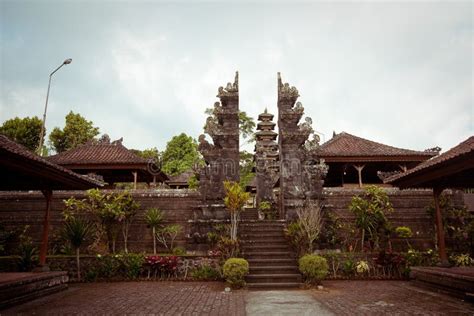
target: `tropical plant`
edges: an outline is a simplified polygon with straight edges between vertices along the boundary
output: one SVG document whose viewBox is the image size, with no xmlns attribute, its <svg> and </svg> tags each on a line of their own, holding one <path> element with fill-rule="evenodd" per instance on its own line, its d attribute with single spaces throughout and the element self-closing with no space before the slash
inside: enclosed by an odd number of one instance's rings
<svg viewBox="0 0 474 316">
<path fill-rule="evenodd" d="M 155 208 L 151 208 L 146 212 L 145 217 L 145 221 L 152 231 L 153 247 L 153 254 L 156 255 L 156 232 L 162 223 L 164 218 L 163 214 L 159 209 Z"/>
<path fill-rule="evenodd" d="M 413 236 L 412 230 L 409 227 L 405 226 L 400 226 L 395 229 L 395 232 L 399 238 L 405 239 L 406 243 L 407 243 L 408 249 L 412 249 L 411 245 L 408 240 L 410 238 Z"/>
<path fill-rule="evenodd" d="M 84 246 L 91 240 L 90 236 L 93 230 L 93 226 L 88 222 L 80 218 L 73 217 L 65 220 L 61 235 L 74 248 L 76 257 L 77 275 L 78 280 L 81 280 L 80 257 L 80 248 Z"/>
<path fill-rule="evenodd" d="M 115 195 L 113 202 L 120 210 L 120 215 L 118 219 L 122 224 L 122 232 L 124 240 L 124 249 L 125 253 L 128 253 L 128 239 L 130 227 L 136 214 L 140 206 L 140 204 L 134 200 L 129 192 L 122 192 L 122 193 Z"/>
<path fill-rule="evenodd" d="M 37 265 L 38 261 L 38 249 L 33 245 L 32 238 L 29 236 L 28 231 L 30 227 L 29 225 L 25 225 L 19 236 L 20 244 L 19 242 L 18 253 L 20 257 L 18 264 L 20 271 L 30 271 Z"/>
<path fill-rule="evenodd" d="M 361 260 L 356 263 L 355 269 L 358 274 L 365 274 L 369 272 L 370 270 L 370 268 L 368 262 L 363 260 Z"/>
<path fill-rule="evenodd" d="M 224 264 L 223 269 L 223 274 L 226 280 L 231 286 L 235 287 L 239 287 L 245 285 L 245 279 L 244 281 L 245 276 L 249 273 L 249 264 L 245 259 L 241 258 L 228 258 Z"/>
<path fill-rule="evenodd" d="M 224 203 L 231 215 L 231 227 L 230 238 L 233 240 L 237 240 L 238 226 L 240 219 L 240 212 L 242 211 L 243 207 L 250 196 L 250 194 L 244 191 L 238 183 L 230 181 L 224 181 L 224 187 L 226 195 L 224 199 Z"/>
<path fill-rule="evenodd" d="M 296 252 L 298 256 L 300 256 L 304 254 L 308 251 L 308 242 L 302 230 L 301 223 L 300 225 L 299 221 L 295 221 L 288 224 L 288 225 L 284 230 L 285 235 L 288 239 L 293 248 Z"/>
<path fill-rule="evenodd" d="M 366 187 L 365 192 L 362 196 L 355 196 L 353 197 L 349 206 L 350 211 L 356 216 L 355 226 L 360 229 L 361 249 L 364 250 L 365 238 L 368 235 L 376 250 L 379 248 L 380 240 L 387 235 L 387 231 L 391 228 L 386 216 L 386 215 L 393 211 L 392 205 L 386 192 L 382 189 L 374 185 Z"/>
<path fill-rule="evenodd" d="M 304 276 L 307 282 L 311 284 L 318 284 L 327 276 L 329 267 L 327 261 L 324 257 L 318 255 L 308 254 L 300 258 L 298 262 L 300 271 Z"/>
<path fill-rule="evenodd" d="M 318 237 L 321 231 L 322 224 L 322 220 L 321 207 L 318 200 L 311 200 L 307 199 L 302 207 L 296 210 L 297 216 L 297 221 L 301 229 L 301 232 L 307 244 L 307 252 L 312 254 L 313 250 L 313 246 L 315 241 Z"/>
<path fill-rule="evenodd" d="M 272 204 L 268 201 L 263 201 L 259 204 L 258 208 L 261 213 L 262 213 L 265 219 L 272 220 L 276 218 L 276 211 L 272 206 Z"/>
<path fill-rule="evenodd" d="M 171 224 L 173 225 L 168 225 L 160 227 L 156 232 L 156 238 L 167 250 L 171 252 L 173 248 L 174 244 L 174 242 L 176 238 L 182 230 L 182 226 L 178 224 Z"/>
<path fill-rule="evenodd" d="M 450 258 L 454 263 L 457 266 L 462 267 L 466 266 L 470 266 L 474 265 L 474 259 L 469 256 L 469 254 L 460 254 L 456 255 L 452 255 Z"/>
</svg>

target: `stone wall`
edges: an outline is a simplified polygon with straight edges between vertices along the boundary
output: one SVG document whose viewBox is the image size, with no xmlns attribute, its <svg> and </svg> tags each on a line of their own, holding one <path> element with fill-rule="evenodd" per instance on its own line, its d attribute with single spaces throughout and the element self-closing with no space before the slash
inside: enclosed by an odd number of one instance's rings
<svg viewBox="0 0 474 316">
<path fill-rule="evenodd" d="M 132 224 L 129 236 L 129 251 L 152 250 L 152 243 L 151 234 L 144 221 L 144 214 L 148 208 L 158 208 L 164 212 L 165 223 L 176 223 L 185 227 L 182 233 L 177 239 L 177 245 L 185 246 L 186 241 L 185 237 L 189 232 L 189 221 L 201 216 L 200 207 L 200 193 L 193 190 L 168 190 L 138 190 L 130 192 L 134 199 L 140 203 L 140 209 Z M 40 244 L 45 205 L 45 199 L 40 192 L 23 193 L 15 192 L 0 192 L 0 221 L 7 230 L 26 225 L 30 225 L 29 233 L 35 242 Z M 73 196 L 79 199 L 84 197 L 85 191 L 54 191 L 53 196 L 52 209 L 50 221 L 51 225 L 50 240 L 54 240 L 54 235 L 58 233 L 61 226 L 62 218 L 61 213 L 64 207 L 63 200 Z M 122 249 L 122 239 L 121 234 L 118 239 L 117 249 Z"/>
<path fill-rule="evenodd" d="M 386 189 L 394 209 L 394 212 L 387 217 L 395 229 L 397 226 L 406 226 L 410 227 L 413 233 L 413 237 L 409 242 L 416 248 L 426 249 L 434 247 L 434 224 L 433 220 L 427 211 L 427 208 L 433 200 L 433 195 L 431 190 L 401 190 L 394 188 Z M 351 200 L 354 195 L 362 194 L 363 190 L 360 189 L 324 188 L 325 205 L 329 211 L 334 211 L 340 217 L 354 222 L 354 217 L 347 208 Z M 450 195 L 451 193 L 454 205 L 460 206 L 463 205 L 462 194 L 458 192 L 445 191 Z M 396 237 L 393 242 L 395 248 L 406 241 L 398 240 Z"/>
<path fill-rule="evenodd" d="M 143 219 L 146 210 L 153 207 L 161 209 L 164 213 L 167 223 L 178 223 L 184 227 L 183 233 L 177 238 L 177 245 L 185 246 L 187 250 L 193 251 L 197 250 L 206 251 L 205 239 L 206 233 L 216 221 L 208 220 L 214 213 L 203 213 L 200 193 L 193 190 L 138 190 L 132 192 L 133 197 L 140 203 L 141 207 L 131 227 L 129 239 L 129 250 L 134 251 L 152 251 L 152 241 L 150 232 Z M 388 189 L 389 196 L 395 210 L 389 217 L 394 226 L 409 226 L 415 234 L 411 244 L 427 249 L 433 247 L 433 221 L 425 209 L 432 202 L 432 192 L 428 190 L 412 190 L 401 191 L 397 189 Z M 37 192 L 26 193 L 10 192 L 0 192 L 0 221 L 8 230 L 30 224 L 30 235 L 38 245 L 41 238 L 45 201 L 41 193 Z M 352 197 L 363 192 L 359 189 L 325 188 L 324 193 L 326 207 L 327 211 L 334 211 L 340 217 L 353 221 L 354 218 L 347 209 Z M 84 191 L 56 191 L 53 196 L 50 240 L 54 240 L 54 234 L 58 233 L 62 220 L 63 200 L 73 196 L 80 198 L 84 197 Z M 456 205 L 463 205 L 462 194 L 454 193 L 454 200 Z M 185 237 L 188 235 L 192 236 L 197 231 L 202 238 L 198 241 Z M 119 235 L 117 249 L 122 249 L 122 239 Z"/>
</svg>

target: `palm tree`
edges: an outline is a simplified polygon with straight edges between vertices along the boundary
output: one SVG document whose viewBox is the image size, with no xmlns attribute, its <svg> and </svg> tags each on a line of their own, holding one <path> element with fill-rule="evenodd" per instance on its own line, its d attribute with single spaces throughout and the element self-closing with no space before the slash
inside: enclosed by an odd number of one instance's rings
<svg viewBox="0 0 474 316">
<path fill-rule="evenodd" d="M 149 209 L 145 215 L 145 220 L 148 226 L 152 229 L 153 247 L 153 252 L 156 256 L 156 230 L 158 229 L 161 224 L 163 220 L 163 214 L 160 210 L 156 208 L 151 208 L 153 209 Z"/>
<path fill-rule="evenodd" d="M 92 239 L 89 238 L 92 232 L 93 226 L 88 222 L 84 220 L 78 218 L 72 217 L 66 221 L 62 233 L 63 237 L 68 241 L 75 250 L 76 256 L 77 272 L 77 276 L 78 280 L 81 280 L 80 265 L 80 248 Z"/>
</svg>

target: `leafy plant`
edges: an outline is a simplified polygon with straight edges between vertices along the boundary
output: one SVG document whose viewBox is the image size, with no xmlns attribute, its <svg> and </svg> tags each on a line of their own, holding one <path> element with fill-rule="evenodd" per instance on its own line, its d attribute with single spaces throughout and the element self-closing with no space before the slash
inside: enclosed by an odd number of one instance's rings
<svg viewBox="0 0 474 316">
<path fill-rule="evenodd" d="M 456 266 L 461 267 L 470 266 L 474 265 L 474 259 L 469 256 L 469 254 L 459 254 L 457 255 L 453 255 L 449 258 L 453 261 Z"/>
<path fill-rule="evenodd" d="M 191 274 L 192 278 L 196 280 L 217 280 L 221 278 L 220 271 L 214 266 L 210 260 L 204 260 L 201 262 L 196 266 L 192 269 Z"/>
<path fill-rule="evenodd" d="M 407 243 L 408 249 L 412 249 L 412 248 L 408 240 L 410 238 L 413 236 L 412 230 L 409 227 L 405 226 L 400 226 L 395 229 L 395 232 L 399 238 L 405 239 L 406 243 Z"/>
<path fill-rule="evenodd" d="M 72 217 L 67 220 L 65 220 L 61 235 L 74 248 L 76 257 L 77 272 L 77 276 L 78 280 L 81 280 L 80 257 L 80 248 L 91 241 L 90 234 L 92 233 L 93 227 L 90 223 L 82 219 L 74 217 Z"/>
<path fill-rule="evenodd" d="M 307 243 L 309 242 L 306 240 L 301 227 L 300 223 L 297 221 L 291 223 L 285 228 L 284 233 L 287 238 L 288 238 L 290 243 L 295 250 L 298 256 L 302 255 L 303 254 L 307 251 L 308 247 Z"/>
<path fill-rule="evenodd" d="M 355 269 L 358 274 L 367 274 L 370 270 L 370 268 L 368 262 L 363 260 L 361 260 L 356 263 Z"/>
<path fill-rule="evenodd" d="M 230 238 L 233 240 L 237 240 L 238 224 L 240 220 L 240 212 L 242 211 L 243 207 L 250 196 L 250 194 L 244 191 L 238 183 L 230 181 L 224 181 L 224 187 L 226 194 L 224 199 L 224 203 L 231 215 L 231 227 Z"/>
<path fill-rule="evenodd" d="M 145 221 L 150 228 L 152 229 L 153 249 L 153 254 L 157 255 L 156 254 L 156 231 L 160 226 L 162 223 L 164 218 L 163 214 L 160 210 L 156 208 L 152 208 L 147 211 L 145 215 Z"/>
<path fill-rule="evenodd" d="M 122 224 L 122 232 L 124 240 L 124 249 L 125 253 L 128 253 L 128 238 L 130 227 L 137 212 L 140 206 L 140 204 L 135 201 L 129 192 L 122 192 L 124 193 L 117 194 L 114 198 L 113 203 L 117 205 L 115 206 L 120 209 L 120 215 L 118 219 Z"/>
<path fill-rule="evenodd" d="M 383 237 L 388 236 L 387 230 L 390 230 L 390 226 L 386 216 L 389 213 L 393 211 L 392 205 L 386 192 L 382 189 L 374 185 L 366 187 L 365 192 L 362 196 L 355 196 L 353 197 L 349 206 L 349 210 L 356 216 L 356 227 L 360 229 L 361 249 L 364 249 L 366 235 L 368 235 L 373 244 L 373 248 L 378 249 L 380 245 L 380 241 Z"/>
<path fill-rule="evenodd" d="M 305 276 L 307 282 L 311 284 L 318 284 L 327 276 L 329 267 L 327 261 L 324 257 L 318 255 L 308 254 L 299 259 L 299 269 L 301 273 Z"/>
<path fill-rule="evenodd" d="M 229 258 L 225 263 L 223 267 L 223 274 L 226 280 L 231 286 L 238 287 L 245 285 L 245 279 L 244 281 L 245 276 L 249 273 L 249 264 L 245 259 L 241 258 Z"/>
<path fill-rule="evenodd" d="M 276 211 L 272 206 L 272 204 L 268 201 L 263 201 L 259 204 L 258 208 L 261 213 L 262 213 L 265 219 L 272 220 L 276 218 Z"/>
<path fill-rule="evenodd" d="M 299 225 L 301 229 L 301 233 L 307 245 L 307 252 L 312 254 L 313 250 L 313 246 L 314 242 L 318 237 L 321 231 L 322 221 L 321 206 L 317 200 L 309 200 L 309 199 L 305 201 L 304 206 L 296 210 Z"/>
<path fill-rule="evenodd" d="M 172 251 L 174 244 L 174 242 L 176 238 L 182 230 L 182 226 L 178 224 L 171 224 L 173 225 L 168 225 L 160 227 L 156 232 L 156 238 L 168 251 Z"/>
<path fill-rule="evenodd" d="M 25 225 L 22 231 L 19 236 L 20 242 L 18 249 L 18 253 L 20 257 L 18 264 L 20 271 L 30 271 L 37 265 L 38 261 L 38 249 L 34 246 L 32 242 L 32 238 L 28 235 L 29 225 Z"/>
<path fill-rule="evenodd" d="M 347 258 L 343 263 L 342 269 L 344 274 L 347 276 L 351 276 L 354 274 L 356 267 L 356 265 L 352 258 Z"/>
<path fill-rule="evenodd" d="M 223 260 L 226 260 L 232 257 L 236 257 L 240 255 L 240 244 L 238 239 L 234 240 L 231 239 L 227 237 L 223 236 L 224 237 L 221 237 L 217 245 L 217 249 L 219 253 L 220 253 Z"/>
<path fill-rule="evenodd" d="M 172 254 L 175 255 L 185 255 L 186 253 L 186 249 L 183 247 L 174 247 L 172 250 Z"/>
</svg>

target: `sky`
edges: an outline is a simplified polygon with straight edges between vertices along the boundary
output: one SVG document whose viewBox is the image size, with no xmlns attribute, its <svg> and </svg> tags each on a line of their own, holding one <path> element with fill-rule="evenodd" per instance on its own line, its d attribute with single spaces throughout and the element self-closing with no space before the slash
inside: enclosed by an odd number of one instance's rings
<svg viewBox="0 0 474 316">
<path fill-rule="evenodd" d="M 162 151 L 171 137 L 183 132 L 196 138 L 202 133 L 206 117 L 204 110 L 214 104 L 218 88 L 233 80 L 235 71 L 240 73 L 240 109 L 255 118 L 266 108 L 277 115 L 277 72 L 281 72 L 283 81 L 298 88 L 305 113 L 313 119 L 313 127 L 325 142 L 341 131 L 397 147 L 419 150 L 440 146 L 445 151 L 474 134 L 473 31 L 473 2 L 398 1 L 344 2 L 242 2 L 80 1 L 0 1 L 0 124 L 13 117 L 43 116 L 49 74 L 67 58 L 72 58 L 72 63 L 63 67 L 53 76 L 46 122 L 47 131 L 64 126 L 64 116 L 71 111 L 80 113 L 113 139 L 123 138 L 125 147 L 139 149 L 155 147 Z M 247 144 L 243 149 L 252 150 Z"/>
</svg>

